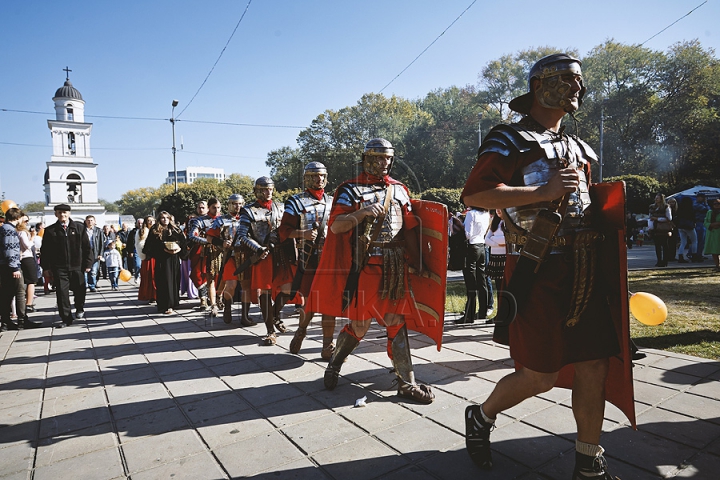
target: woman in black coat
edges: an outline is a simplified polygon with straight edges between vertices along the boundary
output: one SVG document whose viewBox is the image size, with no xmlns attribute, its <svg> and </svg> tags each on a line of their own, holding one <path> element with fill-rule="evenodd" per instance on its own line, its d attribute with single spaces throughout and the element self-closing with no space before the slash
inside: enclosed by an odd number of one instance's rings
<svg viewBox="0 0 720 480">
<path fill-rule="evenodd" d="M 180 259 L 178 254 L 184 247 L 186 240 L 180 229 L 174 223 L 170 214 L 164 210 L 159 214 L 157 222 L 151 229 L 142 252 L 155 260 L 155 276 L 157 308 L 160 313 L 171 314 L 179 307 L 180 271 Z"/>
</svg>

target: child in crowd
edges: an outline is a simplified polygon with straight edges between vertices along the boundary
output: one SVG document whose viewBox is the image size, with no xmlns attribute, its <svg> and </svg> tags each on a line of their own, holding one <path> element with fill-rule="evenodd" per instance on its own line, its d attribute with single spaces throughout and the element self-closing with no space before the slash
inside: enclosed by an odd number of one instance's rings
<svg viewBox="0 0 720 480">
<path fill-rule="evenodd" d="M 116 248 L 116 243 L 114 239 L 108 241 L 103 255 L 105 264 L 107 268 L 108 276 L 111 284 L 111 288 L 113 291 L 118 290 L 118 280 L 120 268 L 122 264 L 122 258 L 120 253 Z"/>
<path fill-rule="evenodd" d="M 636 237 L 636 242 L 638 247 L 642 247 L 644 242 L 645 237 L 645 233 L 643 229 L 640 229 L 637 234 Z"/>
</svg>

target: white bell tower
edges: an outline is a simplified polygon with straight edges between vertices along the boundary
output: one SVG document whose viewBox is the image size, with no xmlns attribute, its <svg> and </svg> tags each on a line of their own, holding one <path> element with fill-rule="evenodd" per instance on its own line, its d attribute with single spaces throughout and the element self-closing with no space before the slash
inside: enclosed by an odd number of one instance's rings
<svg viewBox="0 0 720 480">
<path fill-rule="evenodd" d="M 84 111 L 85 103 L 80 92 L 69 82 L 69 74 L 72 70 L 66 67 L 66 80 L 63 86 L 58 89 L 53 97 L 56 119 L 48 121 L 48 126 L 51 131 L 53 150 L 51 160 L 46 162 L 47 168 L 44 179 L 45 201 L 45 224 L 55 223 L 54 206 L 63 203 L 71 205 L 71 217 L 77 221 L 82 221 L 88 215 L 95 215 L 98 226 L 104 224 L 105 209 L 98 201 L 98 190 L 97 165 L 93 161 L 90 151 L 90 137 L 93 124 L 84 122 Z"/>
</svg>

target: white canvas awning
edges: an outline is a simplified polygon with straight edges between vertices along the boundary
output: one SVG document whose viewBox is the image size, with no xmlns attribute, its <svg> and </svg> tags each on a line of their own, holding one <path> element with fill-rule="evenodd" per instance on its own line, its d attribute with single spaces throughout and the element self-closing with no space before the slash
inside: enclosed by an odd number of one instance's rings
<svg viewBox="0 0 720 480">
<path fill-rule="evenodd" d="M 720 188 L 715 187 L 703 186 L 696 186 L 689 189 L 671 195 L 667 198 L 676 198 L 686 196 L 695 197 L 699 193 L 704 193 L 706 196 L 708 201 L 720 198 Z"/>
</svg>

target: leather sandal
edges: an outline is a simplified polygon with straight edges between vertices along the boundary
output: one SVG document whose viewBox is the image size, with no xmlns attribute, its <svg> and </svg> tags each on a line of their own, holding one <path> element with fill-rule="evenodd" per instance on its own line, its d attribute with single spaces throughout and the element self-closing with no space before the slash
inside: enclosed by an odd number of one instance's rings
<svg viewBox="0 0 720 480">
<path fill-rule="evenodd" d="M 321 358 L 326 361 L 328 361 L 331 359 L 333 354 L 335 350 L 335 345 L 332 343 L 325 347 L 321 350 Z"/>
<path fill-rule="evenodd" d="M 299 353 L 302 343 L 306 335 L 307 327 L 298 327 L 294 335 L 289 348 L 290 353 L 297 354 Z"/>
<path fill-rule="evenodd" d="M 276 345 L 277 340 L 275 335 L 276 334 L 272 333 L 262 339 L 262 344 L 265 346 L 271 346 Z"/>
<path fill-rule="evenodd" d="M 273 324 L 276 330 L 280 333 L 285 333 L 287 330 L 287 328 L 281 319 L 277 318 L 276 320 L 275 318 L 274 324 Z"/>
<path fill-rule="evenodd" d="M 426 385 L 410 384 L 403 384 L 398 389 L 398 395 L 405 398 L 411 399 L 424 404 L 429 404 L 433 402 L 435 398 L 430 386 Z"/>
</svg>

